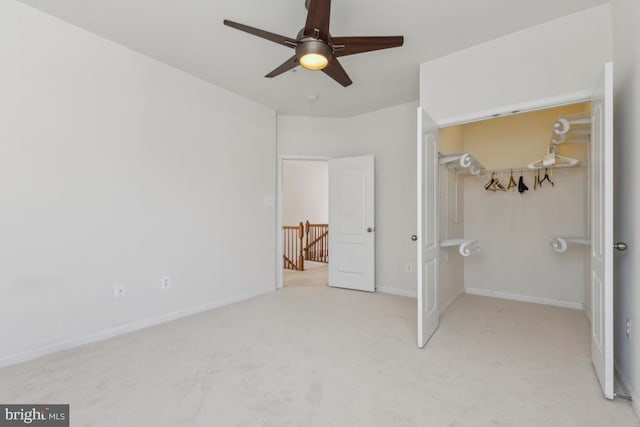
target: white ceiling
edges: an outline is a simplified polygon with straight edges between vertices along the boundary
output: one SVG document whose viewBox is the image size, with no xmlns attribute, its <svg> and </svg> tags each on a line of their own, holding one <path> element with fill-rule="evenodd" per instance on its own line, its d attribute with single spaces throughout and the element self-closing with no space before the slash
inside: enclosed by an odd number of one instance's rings
<svg viewBox="0 0 640 427">
<path fill-rule="evenodd" d="M 294 54 L 292 50 L 222 25 L 224 18 L 294 38 L 307 19 L 303 0 L 20 0 L 73 24 L 274 109 L 283 114 L 319 116 L 349 116 L 398 104 L 417 100 L 419 64 L 455 51 L 556 18 L 608 2 L 599 0 L 333 0 L 330 32 L 335 36 L 368 35 L 405 35 L 404 47 L 344 57 L 340 60 L 354 83 L 345 89 L 324 74 L 299 68 L 272 79 L 262 77 Z M 310 93 L 319 96 L 315 103 L 309 100 Z"/>
</svg>

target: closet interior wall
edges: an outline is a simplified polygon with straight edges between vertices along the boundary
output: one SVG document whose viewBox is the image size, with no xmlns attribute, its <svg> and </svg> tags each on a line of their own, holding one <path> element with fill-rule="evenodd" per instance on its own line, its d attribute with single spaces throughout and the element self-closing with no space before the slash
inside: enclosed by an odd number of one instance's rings
<svg viewBox="0 0 640 427">
<path fill-rule="evenodd" d="M 455 189 L 455 175 L 452 180 L 449 172 L 441 173 L 441 204 L 444 210 L 441 214 L 441 238 L 462 238 L 479 240 L 481 251 L 463 259 L 454 249 L 441 249 L 441 286 L 442 300 L 463 288 L 469 293 L 509 298 L 576 308 L 589 308 L 590 301 L 588 289 L 589 246 L 571 245 L 565 253 L 555 253 L 550 246 L 550 236 L 589 236 L 587 165 L 589 144 L 564 144 L 557 147 L 562 155 L 583 161 L 585 166 L 550 170 L 549 174 L 555 185 L 546 182 L 534 190 L 534 172 L 523 171 L 524 182 L 530 189 L 521 195 L 516 188 L 506 192 L 485 190 L 484 186 L 492 175 L 458 176 L 459 189 Z M 528 164 L 543 157 L 550 142 L 553 123 L 558 116 L 590 111 L 590 102 L 503 117 L 441 130 L 440 153 L 471 152 L 487 170 L 525 169 Z M 498 175 L 505 188 L 509 181 L 509 172 Z M 451 205 L 457 194 L 459 213 Z M 521 173 L 514 171 L 514 177 L 517 182 Z"/>
</svg>

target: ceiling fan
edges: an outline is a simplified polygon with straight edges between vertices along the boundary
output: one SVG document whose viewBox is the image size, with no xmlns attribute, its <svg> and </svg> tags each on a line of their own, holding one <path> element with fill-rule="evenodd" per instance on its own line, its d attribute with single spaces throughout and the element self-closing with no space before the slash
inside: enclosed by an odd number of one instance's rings
<svg viewBox="0 0 640 427">
<path fill-rule="evenodd" d="M 307 69 L 314 70 L 321 70 L 330 77 L 345 87 L 353 83 L 338 60 L 339 57 L 377 50 L 403 46 L 403 36 L 376 36 L 334 37 L 329 33 L 331 0 L 305 0 L 305 6 L 308 11 L 305 26 L 301 29 L 296 38 L 290 38 L 224 19 L 224 25 L 234 28 L 291 48 L 295 50 L 295 55 L 264 77 L 270 78 L 275 77 L 300 65 Z"/>
</svg>

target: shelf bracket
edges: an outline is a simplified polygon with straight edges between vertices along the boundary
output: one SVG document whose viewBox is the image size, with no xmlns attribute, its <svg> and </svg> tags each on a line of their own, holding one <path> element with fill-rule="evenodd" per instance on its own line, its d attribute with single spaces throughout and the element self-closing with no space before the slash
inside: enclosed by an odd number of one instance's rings
<svg viewBox="0 0 640 427">
<path fill-rule="evenodd" d="M 457 169 L 457 173 L 468 173 L 472 175 L 478 175 L 485 169 L 472 154 L 468 152 L 460 153 L 444 155 L 440 155 L 439 159 L 439 163 L 448 167 Z"/>
<path fill-rule="evenodd" d="M 590 246 L 591 244 L 591 239 L 588 237 L 570 237 L 556 236 L 552 236 L 550 243 L 553 250 L 558 253 L 564 253 L 567 249 L 569 244 L 576 244 Z"/>
<path fill-rule="evenodd" d="M 461 256 L 467 257 L 479 251 L 480 249 L 478 240 L 460 239 L 449 239 L 440 241 L 440 247 L 453 247 L 458 246 L 458 251 Z"/>
</svg>

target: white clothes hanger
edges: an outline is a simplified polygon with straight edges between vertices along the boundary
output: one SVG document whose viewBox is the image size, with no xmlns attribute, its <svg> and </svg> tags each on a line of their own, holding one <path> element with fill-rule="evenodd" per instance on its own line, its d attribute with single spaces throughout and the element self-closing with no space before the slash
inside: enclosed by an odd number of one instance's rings
<svg viewBox="0 0 640 427">
<path fill-rule="evenodd" d="M 557 154 L 553 146 L 549 146 L 547 149 L 547 155 L 543 159 L 535 161 L 527 165 L 528 169 L 554 168 L 571 167 L 578 165 L 579 161 L 575 159 Z"/>
</svg>

